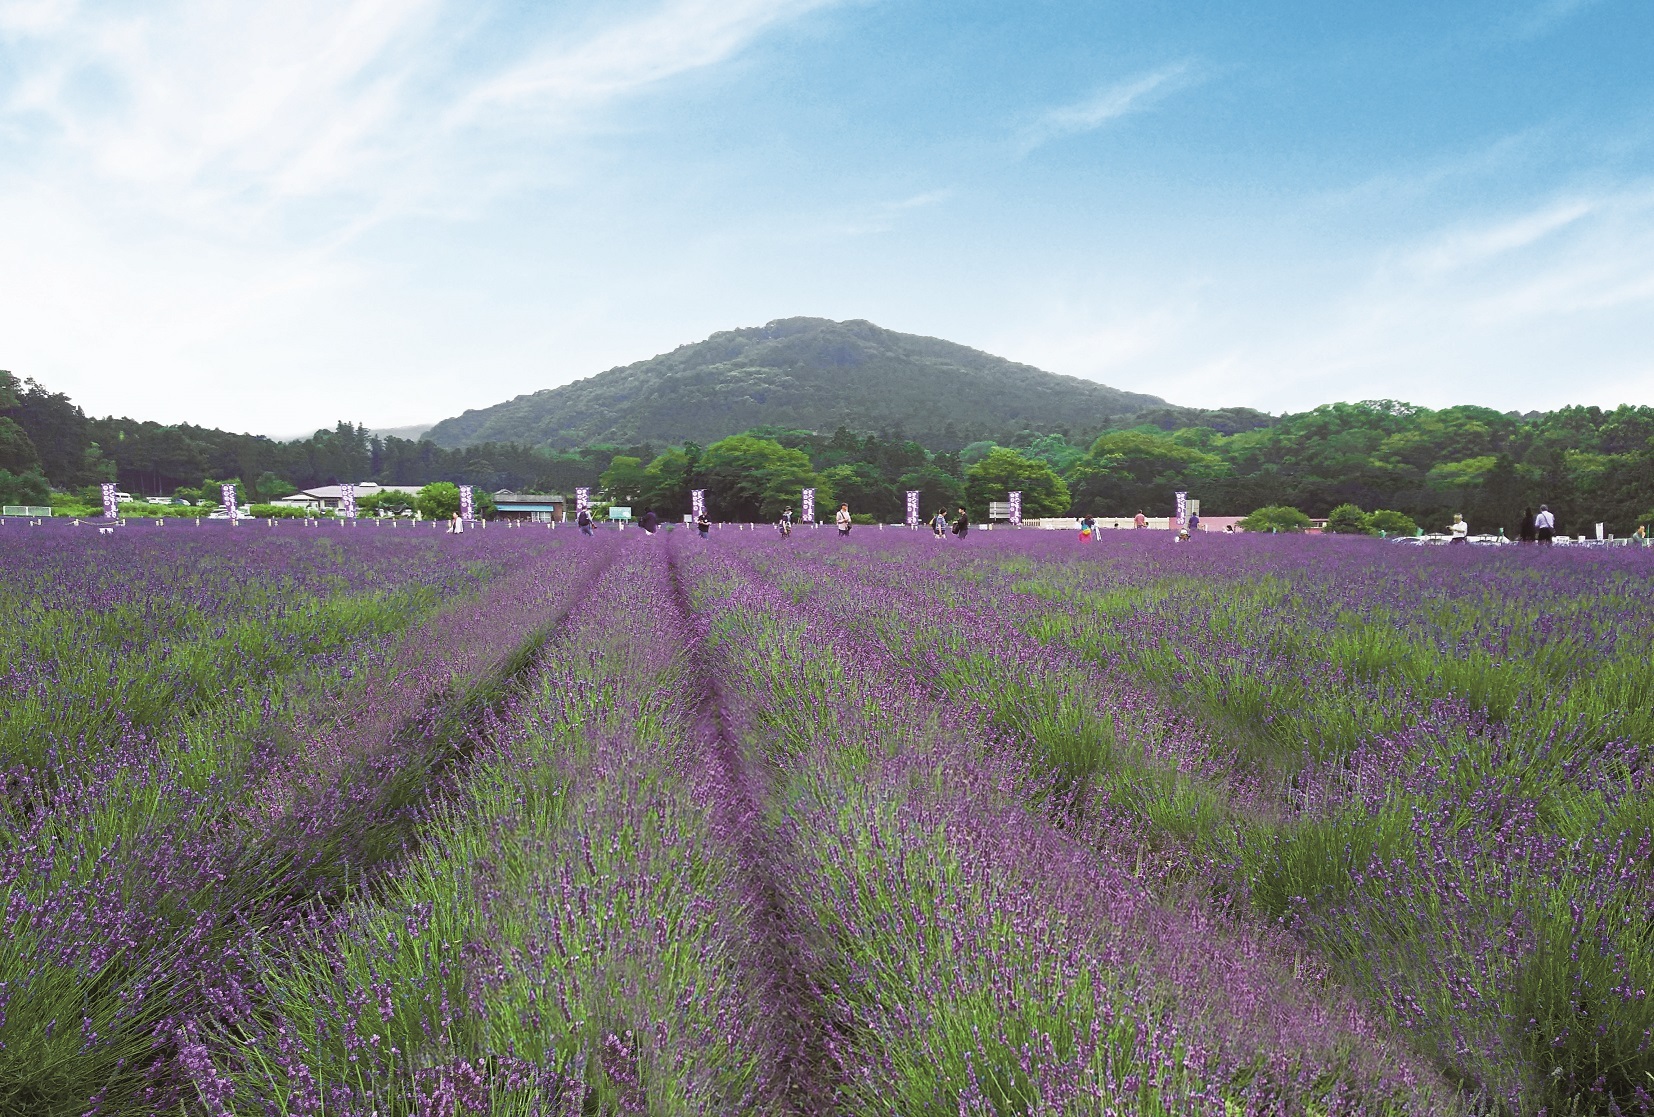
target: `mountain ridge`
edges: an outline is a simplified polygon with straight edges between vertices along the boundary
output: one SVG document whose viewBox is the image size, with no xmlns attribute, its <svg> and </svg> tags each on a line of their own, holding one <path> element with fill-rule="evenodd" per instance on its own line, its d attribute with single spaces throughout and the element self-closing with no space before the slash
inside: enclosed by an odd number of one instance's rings
<svg viewBox="0 0 1654 1117">
<path fill-rule="evenodd" d="M 709 441 L 768 424 L 811 430 L 902 428 L 913 438 L 944 437 L 947 430 L 1098 425 L 1109 418 L 1167 405 L 1162 398 L 1046 371 L 949 341 L 885 329 L 867 321 L 797 317 L 719 333 L 663 354 L 446 419 L 433 425 L 423 436 L 448 449 L 503 440 L 561 449 L 594 443 Z"/>
</svg>

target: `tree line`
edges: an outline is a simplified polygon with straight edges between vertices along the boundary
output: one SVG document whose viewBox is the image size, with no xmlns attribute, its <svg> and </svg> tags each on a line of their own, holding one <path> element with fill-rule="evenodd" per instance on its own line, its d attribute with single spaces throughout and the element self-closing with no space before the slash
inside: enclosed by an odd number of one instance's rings
<svg viewBox="0 0 1654 1117">
<path fill-rule="evenodd" d="M 1478 531 L 1515 530 L 1524 508 L 1547 502 L 1568 529 L 1602 521 L 1618 534 L 1654 519 L 1654 407 L 1572 407 L 1523 415 L 1468 405 L 1434 410 L 1386 400 L 1331 404 L 1277 417 L 1246 409 L 1159 408 L 1085 429 L 1009 430 L 962 445 L 928 448 L 893 426 L 877 433 L 840 428 L 832 434 L 762 426 L 708 444 L 597 444 L 566 451 L 501 442 L 448 450 L 428 441 L 378 436 L 348 421 L 289 442 L 189 425 L 88 417 L 66 395 L 0 371 L 0 500 L 35 504 L 112 479 L 134 495 L 205 495 L 222 481 L 236 481 L 247 499 L 261 503 L 316 485 L 369 480 L 396 485 L 468 484 L 480 491 L 567 492 L 588 485 L 609 501 L 675 518 L 689 508 L 690 489 L 706 489 L 715 517 L 765 521 L 798 504 L 800 489 L 814 487 L 822 510 L 844 500 L 861 517 L 890 523 L 903 518 L 906 490 L 919 490 L 924 514 L 965 506 L 978 518 L 1009 490 L 1022 490 L 1025 516 L 1167 514 L 1179 489 L 1199 498 L 1207 515 L 1243 515 L 1271 505 L 1323 516 L 1343 505 L 1397 512 L 1434 531 L 1461 512 Z"/>
</svg>

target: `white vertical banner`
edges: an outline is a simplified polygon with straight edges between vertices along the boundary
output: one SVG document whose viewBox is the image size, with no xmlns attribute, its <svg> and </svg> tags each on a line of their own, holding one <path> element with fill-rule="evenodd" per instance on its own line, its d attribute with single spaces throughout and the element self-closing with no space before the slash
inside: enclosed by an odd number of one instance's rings
<svg viewBox="0 0 1654 1117">
<path fill-rule="evenodd" d="M 461 519 L 468 523 L 474 520 L 474 491 L 472 486 L 468 485 L 459 485 L 460 513 Z"/>
<path fill-rule="evenodd" d="M 691 491 L 692 516 L 697 520 L 706 513 L 705 489 L 695 489 Z"/>
<path fill-rule="evenodd" d="M 575 505 L 577 514 L 580 510 L 589 509 L 590 505 L 590 491 L 589 487 L 577 487 L 575 490 Z"/>
<path fill-rule="evenodd" d="M 1020 526 L 1022 522 L 1022 491 L 1012 491 L 1007 493 L 1009 506 L 1009 520 L 1012 525 Z"/>
<path fill-rule="evenodd" d="M 116 496 L 117 487 L 116 483 L 102 483 L 101 489 L 104 517 L 110 519 L 115 519 L 118 515 L 118 504 Z"/>
<path fill-rule="evenodd" d="M 907 490 L 906 495 L 906 527 L 917 529 L 919 522 L 919 512 L 920 490 Z"/>
<path fill-rule="evenodd" d="M 1175 496 L 1175 514 L 1176 526 L 1181 529 L 1187 526 L 1188 508 L 1188 495 L 1186 491 L 1176 491 Z"/>
<path fill-rule="evenodd" d="M 221 506 L 226 509 L 232 526 L 237 522 L 238 511 L 235 487 L 234 483 L 223 483 L 221 487 Z"/>
<path fill-rule="evenodd" d="M 805 523 L 815 523 L 815 488 L 804 488 L 802 492 L 802 510 L 801 521 Z"/>
<path fill-rule="evenodd" d="M 1596 540 L 1600 541 L 1604 541 L 1605 523 L 1601 522 L 1597 522 L 1595 525 Z"/>
<path fill-rule="evenodd" d="M 340 485 L 339 513 L 342 518 L 349 519 L 354 519 L 357 515 L 355 488 L 354 484 L 345 483 Z"/>
</svg>

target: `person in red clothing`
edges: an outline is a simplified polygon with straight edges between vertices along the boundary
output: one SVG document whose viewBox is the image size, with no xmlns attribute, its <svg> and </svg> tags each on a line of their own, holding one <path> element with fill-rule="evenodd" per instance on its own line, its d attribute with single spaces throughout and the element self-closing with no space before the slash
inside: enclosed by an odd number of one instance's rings
<svg viewBox="0 0 1654 1117">
<path fill-rule="evenodd" d="M 1138 529 L 1146 529 L 1146 517 L 1143 511 L 1140 509 L 1134 518 L 1134 527 Z"/>
</svg>

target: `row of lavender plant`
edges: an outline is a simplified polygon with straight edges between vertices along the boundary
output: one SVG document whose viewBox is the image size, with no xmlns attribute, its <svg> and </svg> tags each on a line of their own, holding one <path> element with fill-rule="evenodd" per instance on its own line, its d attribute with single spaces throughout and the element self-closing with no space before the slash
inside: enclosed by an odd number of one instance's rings
<svg viewBox="0 0 1654 1117">
<path fill-rule="evenodd" d="M 742 965 L 750 939 L 745 906 L 717 820 L 720 779 L 691 732 L 697 704 L 662 554 L 634 548 L 604 576 L 539 658 L 509 714 L 471 764 L 456 795 L 426 816 L 418 854 L 374 891 L 299 936 L 277 935 L 244 942 L 238 960 L 249 980 L 223 989 L 223 1017 L 192 1056 L 193 1082 L 211 1112 L 307 1114 L 714 1113 L 759 1112 L 771 1096 L 760 991 Z"/>
<path fill-rule="evenodd" d="M 0 764 L 56 768 L 89 756 L 125 734 L 160 730 L 225 699 L 265 691 L 267 680 L 334 653 L 342 664 L 355 653 L 337 650 L 354 641 L 371 646 L 454 593 L 464 592 L 495 571 L 498 559 L 477 564 L 435 540 L 318 539 L 185 532 L 108 538 L 84 534 L 52 537 L 48 546 L 31 537 L 0 536 L 0 578 L 11 606 L 0 620 Z"/>
<path fill-rule="evenodd" d="M 1025 550 L 950 554 L 940 565 L 971 568 L 996 602 L 1010 589 L 1030 590 L 1052 602 L 1037 612 L 1011 608 L 1024 629 L 1142 672 L 1170 706 L 1194 710 L 1278 792 L 1279 817 L 1232 833 L 1208 832 L 1236 867 L 1234 881 L 1268 915 L 1294 923 L 1426 1051 L 1478 1095 L 1519 1112 L 1649 1110 L 1653 1068 L 1649 881 L 1637 867 L 1654 823 L 1642 792 L 1654 671 L 1643 654 L 1648 620 L 1639 605 L 1653 573 L 1642 557 L 1406 550 L 1358 541 L 1204 541 L 1198 548 L 1129 537 L 1110 549 L 1075 548 L 1052 563 L 1030 567 Z M 1167 554 L 1175 559 L 1176 579 L 1144 585 L 1141 571 Z M 1134 566 L 1138 585 L 1116 586 L 1111 567 Z"/>
<path fill-rule="evenodd" d="M 39 1113 L 165 1109 L 176 1086 L 177 1028 L 200 1006 L 203 990 L 220 967 L 223 945 L 239 933 L 286 918 L 322 882 L 361 875 L 407 831 L 396 817 L 411 805 L 385 793 L 387 781 L 409 799 L 417 781 L 387 779 L 424 766 L 425 726 L 441 718 L 444 693 L 467 690 L 491 664 L 475 650 L 474 628 L 493 609 L 543 625 L 571 571 L 552 571 L 543 547 L 490 546 L 444 557 L 449 570 L 521 570 L 495 579 L 481 600 L 462 600 L 399 643 L 386 631 L 376 643 L 346 633 L 267 680 L 264 703 L 222 701 L 162 731 L 133 728 L 82 760 L 44 773 L 14 769 L 7 798 L 0 880 L 6 911 L 0 960 L 0 1102 Z M 421 549 L 409 550 L 408 574 L 427 578 L 434 570 Z M 242 578 L 258 578 L 257 550 L 229 568 Z M 522 620 L 504 625 L 505 649 L 522 639 Z M 454 589 L 476 584 L 469 574 L 448 580 Z M 359 720 L 375 707 L 394 716 Z"/>
<path fill-rule="evenodd" d="M 822 928 L 800 942 L 816 973 L 839 1095 L 846 1113 L 1270 1112 L 1401 1112 L 1433 1109 L 1427 1081 L 1383 1049 L 1383 1040 L 1331 993 L 1322 1002 L 1284 969 L 1275 942 L 1200 911 L 1161 907 L 1125 866 L 1097 857 L 1087 835 L 1060 828 L 1028 798 L 1027 741 L 995 724 L 995 709 L 962 692 L 939 699 L 929 686 L 939 659 L 894 658 L 888 639 L 867 617 L 903 618 L 916 642 L 935 636 L 889 588 L 785 543 L 728 541 L 691 561 L 711 640 L 729 671 L 729 690 L 748 697 L 733 719 L 779 773 L 772 795 L 773 824 L 789 836 L 794 863 L 788 891 L 800 926 Z M 776 586 L 755 580 L 747 562 L 775 573 Z"/>
</svg>

